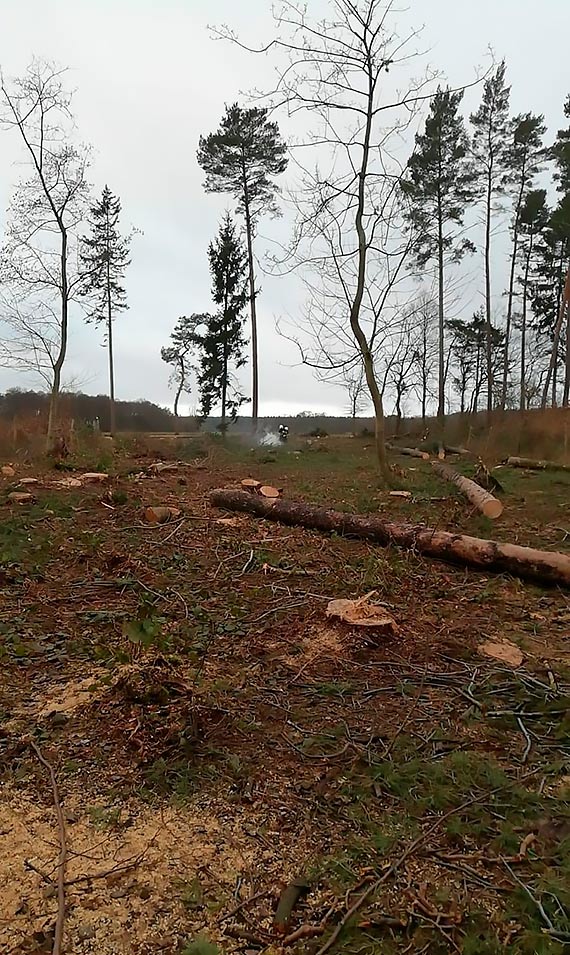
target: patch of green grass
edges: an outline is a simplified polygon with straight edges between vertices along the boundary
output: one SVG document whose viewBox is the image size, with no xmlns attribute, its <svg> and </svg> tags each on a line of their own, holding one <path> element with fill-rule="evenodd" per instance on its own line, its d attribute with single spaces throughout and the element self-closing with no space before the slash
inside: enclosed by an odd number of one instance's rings
<svg viewBox="0 0 570 955">
<path fill-rule="evenodd" d="M 215 944 L 210 942 L 205 936 L 199 936 L 196 938 L 186 943 L 180 953 L 180 955 L 221 955 L 219 947 Z"/>
<path fill-rule="evenodd" d="M 145 786 L 140 795 L 150 797 L 157 795 L 164 797 L 173 798 L 177 801 L 186 801 L 197 791 L 199 784 L 199 776 L 198 769 L 187 759 L 178 758 L 170 760 L 161 757 L 153 762 L 144 772 Z"/>
</svg>

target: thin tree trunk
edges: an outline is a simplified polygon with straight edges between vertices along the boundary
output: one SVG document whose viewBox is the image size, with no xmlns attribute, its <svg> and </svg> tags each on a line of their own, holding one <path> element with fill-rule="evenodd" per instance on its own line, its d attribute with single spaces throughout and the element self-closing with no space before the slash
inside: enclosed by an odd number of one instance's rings
<svg viewBox="0 0 570 955">
<path fill-rule="evenodd" d="M 53 366 L 53 379 L 50 400 L 47 433 L 46 437 L 48 449 L 50 448 L 58 420 L 59 400 L 62 370 L 66 356 L 68 332 L 68 300 L 67 257 L 68 244 L 67 231 L 60 219 L 58 223 L 60 229 L 61 241 L 60 261 L 61 283 L 61 316 L 60 339 L 58 354 Z"/>
<path fill-rule="evenodd" d="M 113 341 L 112 307 L 111 296 L 110 269 L 109 256 L 107 254 L 106 272 L 107 270 L 107 324 L 108 346 L 109 372 L 109 386 L 110 390 L 109 394 L 110 402 L 110 433 L 113 438 L 116 432 L 115 384 L 114 381 L 114 364 Z"/>
<path fill-rule="evenodd" d="M 225 435 L 226 410 L 227 402 L 228 368 L 228 294 L 227 288 L 228 284 L 227 273 L 226 272 L 225 283 L 224 304 L 223 308 L 224 322 L 224 330 L 222 364 L 222 385 L 221 390 L 222 412 L 222 431 Z"/>
<path fill-rule="evenodd" d="M 515 211 L 513 245 L 510 268 L 505 337 L 504 356 L 503 379 L 501 397 L 501 409 L 505 411 L 508 385 L 508 367 L 511 327 L 512 321 L 516 267 L 516 262 L 518 253 L 519 235 L 520 214 L 526 183 L 526 159 L 521 170 L 521 182 Z"/>
<path fill-rule="evenodd" d="M 566 318 L 565 367 L 565 379 L 563 397 L 563 405 L 567 407 L 570 403 L 570 307 L 567 303 L 566 310 Z"/>
<path fill-rule="evenodd" d="M 259 397 L 258 341 L 255 284 L 255 272 L 254 267 L 252 225 L 250 205 L 245 166 L 243 163 L 242 167 L 244 196 L 244 212 L 245 216 L 250 296 L 251 329 L 252 339 L 252 417 L 254 434 L 257 429 Z"/>
<path fill-rule="evenodd" d="M 178 409 L 179 405 L 179 401 L 183 390 L 184 384 L 184 370 L 182 366 L 181 377 L 175 397 L 174 404 L 174 415 L 177 419 L 179 415 Z"/>
<path fill-rule="evenodd" d="M 523 286 L 522 318 L 521 337 L 521 364 L 520 397 L 519 406 L 521 411 L 526 411 L 526 335 L 527 321 L 528 299 L 528 289 L 531 257 L 532 255 L 534 234 L 531 232 L 529 238 L 529 244 L 526 259 Z"/>
<path fill-rule="evenodd" d="M 438 198 L 438 329 L 439 347 L 438 394 L 438 406 L 437 417 L 439 442 L 443 445 L 445 428 L 445 352 L 444 329 L 444 261 L 443 238 L 443 228 L 441 204 L 441 198 Z"/>
<path fill-rule="evenodd" d="M 543 392 L 541 404 L 542 409 L 546 407 L 548 399 L 548 395 L 551 383 L 553 383 L 553 406 L 555 406 L 556 398 L 556 368 L 558 360 L 558 352 L 560 336 L 564 320 L 566 304 L 566 297 L 564 292 L 560 298 L 559 312 L 554 330 L 553 341 L 549 365 Z M 570 265 L 569 265 L 566 278 L 566 287 L 570 288 Z"/>
<path fill-rule="evenodd" d="M 390 480 L 390 472 L 386 455 L 385 438 L 385 423 L 382 396 L 376 379 L 373 360 L 368 341 L 360 323 L 360 312 L 366 280 L 367 244 L 364 221 L 366 186 L 366 177 L 369 159 L 373 114 L 374 86 L 371 73 L 372 64 L 368 63 L 368 72 L 367 112 L 361 166 L 358 178 L 358 200 L 355 218 L 355 227 L 358 239 L 358 263 L 357 284 L 350 312 L 350 325 L 363 358 L 366 379 L 375 412 L 375 445 L 378 464 L 382 479 L 387 485 Z"/>
<path fill-rule="evenodd" d="M 486 345 L 487 389 L 487 420 L 489 424 L 493 405 L 493 383 L 491 305 L 491 224 L 492 202 L 492 166 L 489 170 L 487 190 L 486 209 L 485 254 L 485 307 L 486 329 Z"/>
</svg>

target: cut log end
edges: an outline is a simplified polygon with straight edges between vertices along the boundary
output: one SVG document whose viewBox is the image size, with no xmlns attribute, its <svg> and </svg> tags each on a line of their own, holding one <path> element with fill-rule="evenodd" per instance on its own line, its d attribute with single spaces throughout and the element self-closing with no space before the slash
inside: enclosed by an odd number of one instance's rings
<svg viewBox="0 0 570 955">
<path fill-rule="evenodd" d="M 276 499 L 280 497 L 280 490 L 272 486 L 267 485 L 263 485 L 259 487 L 259 494 L 263 497 L 269 499 Z"/>
<path fill-rule="evenodd" d="M 498 519 L 503 513 L 503 505 L 498 499 L 493 498 L 490 500 L 486 500 L 482 503 L 480 508 L 482 513 L 488 518 L 492 520 Z"/>
<path fill-rule="evenodd" d="M 439 476 L 455 485 L 477 510 L 489 519 L 494 520 L 500 517 L 503 512 L 503 503 L 473 481 L 456 471 L 447 465 L 437 461 L 432 463 L 433 468 Z"/>
</svg>

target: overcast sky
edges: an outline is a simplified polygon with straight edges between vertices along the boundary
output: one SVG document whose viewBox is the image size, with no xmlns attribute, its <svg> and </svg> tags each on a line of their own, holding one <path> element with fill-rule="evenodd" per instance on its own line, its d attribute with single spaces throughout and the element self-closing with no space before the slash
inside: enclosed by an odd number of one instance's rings
<svg viewBox="0 0 570 955">
<path fill-rule="evenodd" d="M 216 129 L 226 104 L 241 98 L 239 92 L 271 83 L 271 60 L 248 55 L 209 36 L 207 23 L 228 23 L 242 36 L 258 40 L 273 34 L 269 0 L 0 0 L 1 66 L 7 75 L 22 73 L 33 56 L 49 58 L 70 69 L 69 84 L 76 89 L 74 111 L 82 139 L 94 146 L 90 178 L 97 192 L 106 182 L 122 201 L 124 226 L 134 225 L 144 233 L 134 237 L 127 286 L 130 308 L 116 323 L 117 398 L 143 398 L 169 405 L 168 370 L 159 356 L 178 315 L 210 309 L 210 281 L 206 251 L 229 199 L 203 193 L 203 175 L 195 160 L 199 135 Z M 536 0 L 480 0 L 468 4 L 452 0 L 408 0 L 409 15 L 417 25 L 425 23 L 424 41 L 430 63 L 442 70 L 452 86 L 472 81 L 476 66 L 485 63 L 488 46 L 507 61 L 513 112 L 544 112 L 551 137 L 563 122 L 562 104 L 570 89 L 568 62 L 570 0 L 542 0 L 537 10 Z M 294 281 L 262 276 L 259 304 L 260 356 L 260 412 L 265 414 L 294 413 L 301 410 L 344 411 L 343 390 L 316 382 L 308 369 L 296 367 L 296 350 L 275 332 L 275 319 L 298 314 L 303 302 L 302 288 Z M 78 375 L 90 393 L 107 393 L 106 353 L 98 343 L 98 332 L 76 319 L 71 329 L 68 375 Z M 15 163 L 22 153 L 15 134 L 0 133 L 0 210 L 6 210 L 12 187 L 21 171 Z M 257 255 L 263 256 L 266 237 L 283 233 L 289 223 L 261 221 Z M 30 383 L 0 368 L 0 388 Z M 475 108 L 480 92 L 475 90 L 466 100 L 468 109 Z M 309 0 L 309 8 L 326 9 L 327 0 Z"/>
</svg>

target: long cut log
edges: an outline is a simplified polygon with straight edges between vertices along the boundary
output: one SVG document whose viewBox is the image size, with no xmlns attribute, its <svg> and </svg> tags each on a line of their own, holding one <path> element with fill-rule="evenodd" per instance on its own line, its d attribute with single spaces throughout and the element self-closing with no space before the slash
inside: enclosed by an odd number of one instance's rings
<svg viewBox="0 0 570 955">
<path fill-rule="evenodd" d="M 281 499 L 271 501 L 234 489 L 218 489 L 210 491 L 210 503 L 217 507 L 234 511 L 242 511 L 277 522 L 374 541 L 385 546 L 394 545 L 451 563 L 465 565 L 489 572 L 505 573 L 570 588 L 570 556 L 561 553 L 541 551 L 526 547 L 447 532 L 417 524 L 389 522 L 369 514 L 352 514 Z"/>
<path fill-rule="evenodd" d="M 402 455 L 407 456 L 428 460 L 430 456 L 429 453 L 420 450 L 416 448 L 399 447 L 391 444 L 387 444 L 386 447 L 390 450 L 394 451 Z"/>
<path fill-rule="evenodd" d="M 437 474 L 446 480 L 456 485 L 461 492 L 482 514 L 491 519 L 497 519 L 503 513 L 503 504 L 496 498 L 480 486 L 447 465 L 434 460 L 432 467 Z"/>
<path fill-rule="evenodd" d="M 544 460 L 536 460 L 515 456 L 509 456 L 506 462 L 509 467 L 537 470 L 570 471 L 570 465 L 563 464 Z"/>
</svg>

